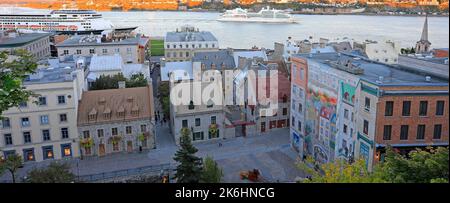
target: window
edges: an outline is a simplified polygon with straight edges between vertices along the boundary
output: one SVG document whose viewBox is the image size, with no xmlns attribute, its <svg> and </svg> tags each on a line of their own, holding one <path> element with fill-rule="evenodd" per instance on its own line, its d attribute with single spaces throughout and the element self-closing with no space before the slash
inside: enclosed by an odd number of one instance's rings
<svg viewBox="0 0 450 203">
<path fill-rule="evenodd" d="M 383 136 L 383 140 L 391 140 L 392 126 L 393 125 L 385 125 L 384 127 Z"/>
<path fill-rule="evenodd" d="M 401 125 L 400 136 L 400 140 L 406 140 L 408 139 L 408 135 L 409 127 L 408 125 Z"/>
<path fill-rule="evenodd" d="M 368 111 L 370 110 L 370 99 L 367 97 L 365 97 L 365 110 Z"/>
<path fill-rule="evenodd" d="M 70 157 L 72 156 L 71 149 L 71 144 L 61 144 L 61 147 L 62 157 Z"/>
<path fill-rule="evenodd" d="M 216 124 L 216 116 L 211 116 L 211 124 Z"/>
<path fill-rule="evenodd" d="M 10 120 L 9 118 L 5 118 L 5 116 L 2 120 L 2 127 L 5 128 L 10 128 L 11 127 Z"/>
<path fill-rule="evenodd" d="M 185 56 L 188 57 L 189 57 L 189 52 L 186 52 Z"/>
<path fill-rule="evenodd" d="M 386 101 L 385 108 L 385 116 L 393 116 L 393 106 L 394 102 L 392 101 Z"/>
<path fill-rule="evenodd" d="M 300 80 L 304 80 L 304 70 L 302 67 L 300 70 Z"/>
<path fill-rule="evenodd" d="M 347 134 L 347 132 L 348 126 L 344 124 L 343 127 L 343 133 L 346 134 Z"/>
<path fill-rule="evenodd" d="M 126 134 L 132 134 L 132 126 L 126 126 Z"/>
<path fill-rule="evenodd" d="M 436 106 L 436 115 L 439 115 L 440 116 L 444 114 L 444 101 L 437 101 Z"/>
<path fill-rule="evenodd" d="M 61 128 L 61 137 L 62 139 L 66 139 L 69 138 L 68 128 Z"/>
<path fill-rule="evenodd" d="M 4 135 L 5 145 L 12 145 L 13 144 L 12 135 L 10 134 L 6 134 Z"/>
<path fill-rule="evenodd" d="M 287 115 L 287 108 L 283 108 L 283 113 L 281 114 L 286 115 Z"/>
<path fill-rule="evenodd" d="M 23 117 L 25 118 L 21 118 L 21 121 L 22 127 L 26 127 L 30 126 L 30 122 L 28 117 Z"/>
<path fill-rule="evenodd" d="M 195 126 L 200 126 L 201 122 L 200 118 L 196 118 L 195 121 Z"/>
<path fill-rule="evenodd" d="M 434 128 L 433 139 L 441 139 L 441 137 L 442 125 L 440 124 L 436 124 L 438 125 L 434 125 Z"/>
<path fill-rule="evenodd" d="M 344 109 L 344 118 L 347 119 L 348 119 L 349 115 L 349 113 L 348 109 Z"/>
<path fill-rule="evenodd" d="M 182 120 L 182 126 L 183 128 L 187 128 L 188 126 L 188 121 L 186 120 Z"/>
<path fill-rule="evenodd" d="M 27 106 L 27 102 L 25 101 L 21 102 L 19 104 L 20 109 L 21 108 L 26 108 Z"/>
<path fill-rule="evenodd" d="M 142 133 L 147 132 L 147 125 L 144 124 L 140 126 L 141 131 Z"/>
<path fill-rule="evenodd" d="M 43 106 L 48 104 L 47 103 L 46 97 L 41 96 L 41 98 L 40 96 L 38 100 L 40 100 L 38 102 L 39 106 Z"/>
<path fill-rule="evenodd" d="M 298 126 L 297 127 L 299 132 L 303 131 L 302 130 L 302 125 L 301 121 L 298 121 Z"/>
<path fill-rule="evenodd" d="M 99 129 L 98 128 L 97 133 L 98 138 L 104 137 L 104 130 L 103 129 Z"/>
<path fill-rule="evenodd" d="M 60 119 L 60 122 L 67 122 L 67 114 L 61 114 L 59 115 Z"/>
<path fill-rule="evenodd" d="M 363 133 L 367 135 L 369 130 L 369 122 L 366 120 L 364 120 L 363 125 Z"/>
<path fill-rule="evenodd" d="M 425 137 L 425 125 L 418 125 L 417 130 L 417 135 L 416 139 L 421 140 L 423 140 Z"/>
<path fill-rule="evenodd" d="M 107 49 L 102 49 L 102 53 L 104 54 L 108 53 Z"/>
<path fill-rule="evenodd" d="M 115 48 L 115 52 L 118 53 L 120 52 L 120 48 Z"/>
<path fill-rule="evenodd" d="M 84 131 L 83 132 L 83 138 L 85 139 L 90 138 L 90 131 L 88 130 Z"/>
<path fill-rule="evenodd" d="M 54 157 L 53 151 L 53 147 L 51 146 L 46 146 L 42 147 L 43 151 L 43 155 L 44 159 L 53 159 Z"/>
<path fill-rule="evenodd" d="M 23 132 L 23 135 L 24 143 L 31 143 L 31 133 L 29 132 Z"/>
<path fill-rule="evenodd" d="M 194 132 L 193 135 L 193 139 L 194 141 L 199 140 L 203 140 L 204 138 L 204 133 L 202 132 Z"/>
<path fill-rule="evenodd" d="M 112 128 L 112 134 L 113 136 L 118 135 L 118 129 L 116 128 Z"/>
<path fill-rule="evenodd" d="M 428 103 L 427 101 L 420 101 L 419 110 L 419 116 L 425 116 L 427 115 L 427 111 Z"/>
<path fill-rule="evenodd" d="M 411 101 L 403 101 L 402 116 L 410 116 L 410 113 Z"/>
<path fill-rule="evenodd" d="M 169 49 L 170 48 L 170 44 L 167 44 L 167 48 Z"/>
<path fill-rule="evenodd" d="M 40 121 L 41 125 L 45 125 L 49 124 L 49 119 L 48 115 L 41 115 L 40 117 Z"/>
<path fill-rule="evenodd" d="M 81 50 L 76 50 L 76 54 L 80 55 L 82 52 Z"/>
<path fill-rule="evenodd" d="M 47 141 L 51 140 L 50 135 L 50 131 L 48 130 L 42 130 L 42 133 L 43 141 Z"/>
<path fill-rule="evenodd" d="M 35 161 L 34 150 L 35 149 L 31 148 L 29 149 L 24 149 L 23 151 L 24 161 Z"/>
<path fill-rule="evenodd" d="M 69 55 L 69 50 L 63 50 L 63 54 L 65 55 Z"/>
<path fill-rule="evenodd" d="M 291 121 L 293 122 L 291 123 L 292 127 L 295 127 L 295 117 L 293 115 Z"/>
<path fill-rule="evenodd" d="M 95 49 L 90 49 L 89 52 L 91 54 L 95 54 Z"/>
<path fill-rule="evenodd" d="M 299 113 L 302 113 L 302 110 L 303 108 L 301 103 L 299 103 L 299 105 L 298 109 Z"/>
<path fill-rule="evenodd" d="M 65 98 L 65 96 L 63 95 L 61 95 L 57 97 L 58 103 L 59 104 L 65 104 L 66 103 Z"/>
</svg>

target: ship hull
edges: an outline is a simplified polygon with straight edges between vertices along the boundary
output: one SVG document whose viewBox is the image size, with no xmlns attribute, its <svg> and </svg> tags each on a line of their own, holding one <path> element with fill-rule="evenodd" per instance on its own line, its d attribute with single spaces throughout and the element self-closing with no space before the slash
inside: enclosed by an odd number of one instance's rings
<svg viewBox="0 0 450 203">
<path fill-rule="evenodd" d="M 243 18 L 227 17 L 223 17 L 218 19 L 217 20 L 217 21 L 224 22 L 234 22 L 253 23 L 268 23 L 287 24 L 300 23 L 295 19 L 291 18 L 287 19 L 281 18 L 263 18 L 259 17 Z"/>
</svg>

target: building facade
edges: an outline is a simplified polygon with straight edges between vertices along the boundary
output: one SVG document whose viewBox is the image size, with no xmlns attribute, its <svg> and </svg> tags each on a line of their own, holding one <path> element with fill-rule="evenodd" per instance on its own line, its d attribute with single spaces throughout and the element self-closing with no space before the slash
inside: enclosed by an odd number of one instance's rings
<svg viewBox="0 0 450 203">
<path fill-rule="evenodd" d="M 67 68 L 63 67 L 41 68 L 34 74 L 29 76 L 24 83 L 25 88 L 38 95 L 34 98 L 30 98 L 29 102 L 24 102 L 18 107 L 12 108 L 4 112 L 1 128 L 0 151 L 2 151 L 2 156 L 6 157 L 11 154 L 20 154 L 25 162 L 32 161 L 40 162 L 44 160 L 69 158 L 79 156 L 77 122 L 76 120 L 78 99 L 80 99 L 83 88 L 84 74 L 83 67 L 75 68 L 76 67 Z"/>
<path fill-rule="evenodd" d="M 293 56 L 291 77 L 292 81 L 291 118 L 303 120 L 304 126 L 301 132 L 291 124 L 291 139 L 294 149 L 303 147 L 299 154 L 310 155 L 320 162 L 325 163 L 338 159 L 353 160 L 363 158 L 370 170 L 376 162 L 382 160 L 387 144 L 404 153 L 417 147 L 436 146 L 448 146 L 448 124 L 443 122 L 443 118 L 448 115 L 447 104 L 448 106 L 448 79 L 424 73 L 420 74 L 412 69 L 385 64 L 348 54 L 338 53 L 325 53 L 321 54 L 299 55 Z M 293 93 L 305 91 L 305 100 L 300 99 Z M 305 108 L 304 113 L 297 113 L 297 105 Z"/>
<path fill-rule="evenodd" d="M 6 51 L 10 54 L 14 54 L 15 51 L 20 50 L 25 50 L 37 59 L 41 59 L 50 56 L 51 52 L 50 47 L 50 39 L 51 33 L 19 33 L 15 31 L 0 31 L 0 52 Z"/>
<path fill-rule="evenodd" d="M 219 46 L 218 41 L 214 35 L 210 32 L 206 31 L 200 31 L 192 27 L 186 26 L 178 29 L 174 32 L 167 32 L 167 33 L 164 39 L 165 61 L 169 62 L 180 61 L 185 61 L 189 60 L 193 57 L 195 52 L 214 51 L 219 50 Z"/>
<path fill-rule="evenodd" d="M 84 92 L 78 108 L 78 126 L 80 151 L 82 156 L 104 156 L 112 153 L 121 152 L 131 152 L 139 150 L 155 148 L 155 132 L 154 128 L 155 122 L 153 115 L 154 108 L 152 86 L 150 81 L 148 86 L 144 87 L 130 88 L 125 88 L 122 83 L 118 89 L 88 91 Z"/>
</svg>

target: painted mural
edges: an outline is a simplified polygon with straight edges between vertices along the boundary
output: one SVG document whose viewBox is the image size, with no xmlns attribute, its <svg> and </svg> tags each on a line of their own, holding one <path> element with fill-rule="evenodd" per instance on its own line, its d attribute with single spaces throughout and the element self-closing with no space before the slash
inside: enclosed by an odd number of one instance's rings
<svg viewBox="0 0 450 203">
<path fill-rule="evenodd" d="M 342 102 L 339 103 L 340 107 L 339 109 L 340 115 L 338 124 L 343 127 L 339 131 L 337 135 L 337 139 L 336 139 L 338 143 L 337 148 L 337 156 L 347 159 L 349 159 L 354 156 L 354 141 L 352 138 L 355 132 L 354 127 L 354 122 L 352 119 L 353 115 L 353 107 L 355 103 L 355 97 L 356 87 L 347 83 L 340 81 L 340 93 L 339 97 Z"/>
<path fill-rule="evenodd" d="M 322 91 L 309 88 L 307 92 L 307 102 L 306 100 L 307 107 L 305 129 L 305 133 L 306 137 L 310 137 L 313 139 L 307 139 L 308 143 L 306 143 L 308 153 L 313 155 L 316 160 L 322 163 L 325 163 L 334 159 L 335 141 L 337 129 L 336 128 L 336 112 L 337 98 L 330 95 Z"/>
</svg>

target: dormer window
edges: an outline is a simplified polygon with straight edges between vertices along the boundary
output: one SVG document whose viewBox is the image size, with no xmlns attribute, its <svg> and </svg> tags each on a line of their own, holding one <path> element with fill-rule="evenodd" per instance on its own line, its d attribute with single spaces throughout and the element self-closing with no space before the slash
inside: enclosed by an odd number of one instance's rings
<svg viewBox="0 0 450 203">
<path fill-rule="evenodd" d="M 139 107 L 136 105 L 132 107 L 131 112 L 132 116 L 138 116 L 139 114 Z"/>
<path fill-rule="evenodd" d="M 91 121 L 96 120 L 97 115 L 97 111 L 94 107 L 89 113 L 88 116 L 88 120 Z"/>
<path fill-rule="evenodd" d="M 107 109 L 106 107 L 103 113 L 104 120 L 105 119 L 110 119 L 111 117 L 111 109 L 107 107 Z"/>
<path fill-rule="evenodd" d="M 189 105 L 188 108 L 189 109 L 191 110 L 194 109 L 194 105 L 192 100 L 191 100 Z"/>
<path fill-rule="evenodd" d="M 120 117 L 124 117 L 125 115 L 125 110 L 123 106 L 120 106 L 117 111 L 117 116 Z"/>
</svg>

